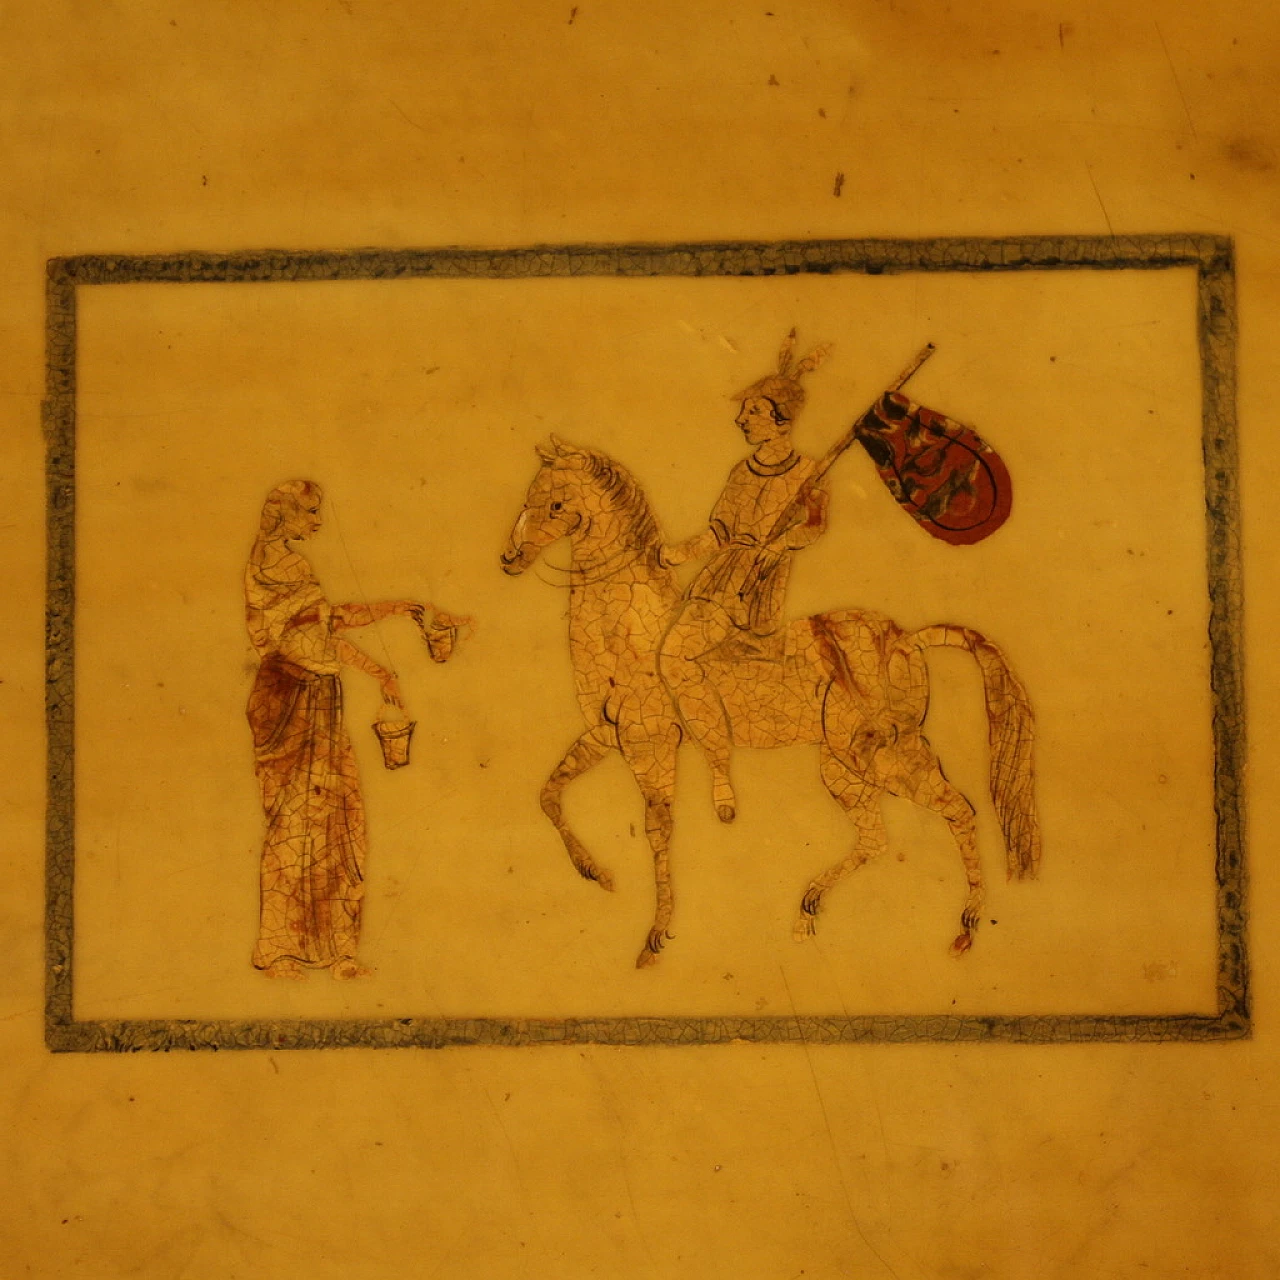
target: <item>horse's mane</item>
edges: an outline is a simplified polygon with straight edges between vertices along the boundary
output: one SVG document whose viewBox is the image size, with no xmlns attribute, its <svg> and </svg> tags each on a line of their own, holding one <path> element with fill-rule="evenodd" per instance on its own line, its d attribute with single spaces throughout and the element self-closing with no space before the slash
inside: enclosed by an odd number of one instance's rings
<svg viewBox="0 0 1280 1280">
<path fill-rule="evenodd" d="M 647 498 L 639 484 L 625 466 L 601 452 L 582 448 L 581 453 L 585 458 L 584 471 L 593 482 L 610 510 L 623 516 L 626 522 L 623 540 L 650 560 L 654 567 L 660 567 L 659 555 L 662 543 L 661 531 Z"/>
</svg>

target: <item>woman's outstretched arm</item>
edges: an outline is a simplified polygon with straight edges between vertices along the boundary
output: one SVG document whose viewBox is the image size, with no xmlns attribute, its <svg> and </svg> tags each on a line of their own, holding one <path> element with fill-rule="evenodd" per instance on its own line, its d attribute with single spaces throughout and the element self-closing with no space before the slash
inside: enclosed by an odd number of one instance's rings
<svg viewBox="0 0 1280 1280">
<path fill-rule="evenodd" d="M 384 700 L 402 708 L 403 702 L 395 673 L 383 666 L 348 640 L 336 637 L 335 645 L 338 658 L 344 664 L 371 676 L 377 680 L 381 686 Z"/>
<path fill-rule="evenodd" d="M 332 606 L 331 615 L 334 630 L 345 630 L 371 625 L 387 617 L 399 615 L 410 616 L 420 622 L 427 610 L 434 608 L 430 603 L 411 600 L 399 600 L 370 603 L 349 603 Z"/>
</svg>

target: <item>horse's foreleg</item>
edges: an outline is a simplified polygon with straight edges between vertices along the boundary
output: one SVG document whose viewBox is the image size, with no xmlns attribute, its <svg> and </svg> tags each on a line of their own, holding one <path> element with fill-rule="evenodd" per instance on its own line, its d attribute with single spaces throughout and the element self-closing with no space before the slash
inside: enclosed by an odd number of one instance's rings
<svg viewBox="0 0 1280 1280">
<path fill-rule="evenodd" d="M 883 790 L 879 783 L 862 777 L 828 750 L 823 749 L 821 776 L 830 793 L 842 806 L 854 824 L 856 831 L 855 841 L 847 856 L 811 881 L 803 896 L 793 929 L 793 936 L 798 942 L 814 935 L 817 915 L 827 892 L 863 864 L 885 850 L 887 842 L 880 802 Z"/>
<path fill-rule="evenodd" d="M 573 865 L 583 878 L 599 883 L 603 889 L 612 891 L 614 887 L 613 877 L 608 870 L 597 865 L 589 852 L 564 821 L 560 796 L 565 786 L 600 761 L 615 744 L 611 735 L 597 727 L 582 735 L 567 752 L 543 786 L 540 797 L 541 808 L 559 832 Z"/>
<path fill-rule="evenodd" d="M 654 857 L 656 899 L 654 923 L 636 962 L 638 968 L 648 967 L 656 962 L 669 933 L 674 903 L 669 866 L 669 846 L 673 828 L 672 807 L 672 795 L 646 790 L 644 795 L 645 809 L 645 829 Z"/>
<path fill-rule="evenodd" d="M 623 736 L 623 753 L 636 778 L 644 800 L 646 835 L 653 854 L 656 898 L 654 922 L 636 962 L 637 969 L 655 964 L 666 940 L 670 937 L 669 928 L 673 913 L 674 902 L 669 863 L 669 849 L 673 828 L 672 805 L 675 785 L 676 757 L 679 731 L 672 722 L 656 743 L 650 736 L 648 726 L 637 725 Z"/>
</svg>

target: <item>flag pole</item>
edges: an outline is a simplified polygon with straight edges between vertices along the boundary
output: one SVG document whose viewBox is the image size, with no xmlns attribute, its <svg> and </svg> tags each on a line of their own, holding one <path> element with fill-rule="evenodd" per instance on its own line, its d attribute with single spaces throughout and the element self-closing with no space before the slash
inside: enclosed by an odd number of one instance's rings
<svg viewBox="0 0 1280 1280">
<path fill-rule="evenodd" d="M 854 423 L 850 428 L 827 452 L 818 463 L 814 473 L 808 483 L 811 485 L 821 479 L 835 462 L 857 439 L 859 428 L 867 415 L 874 407 L 873 403 Z M 886 393 L 898 391 L 913 377 L 936 350 L 935 344 L 928 342 L 917 354 L 894 381 L 886 389 Z M 882 393 L 875 403 L 879 403 Z"/>
<path fill-rule="evenodd" d="M 916 355 L 897 377 L 867 410 L 862 413 L 848 430 L 819 460 L 814 471 L 796 496 L 782 512 L 764 542 L 768 544 L 784 534 L 794 523 L 793 517 L 796 510 L 806 499 L 809 490 L 823 479 L 834 463 L 857 440 L 859 429 L 864 419 L 886 393 L 898 391 L 913 377 L 936 350 L 935 344 L 928 342 Z"/>
</svg>

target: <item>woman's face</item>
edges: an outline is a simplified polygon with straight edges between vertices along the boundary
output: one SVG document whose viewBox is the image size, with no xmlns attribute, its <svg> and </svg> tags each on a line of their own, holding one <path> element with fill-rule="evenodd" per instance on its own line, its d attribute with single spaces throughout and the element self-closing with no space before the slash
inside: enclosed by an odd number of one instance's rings
<svg viewBox="0 0 1280 1280">
<path fill-rule="evenodd" d="M 305 495 L 297 497 L 291 507 L 287 509 L 283 525 L 285 538 L 289 540 L 304 540 L 313 536 L 323 526 L 320 511 L 321 499 L 317 493 L 309 496 Z"/>
</svg>

